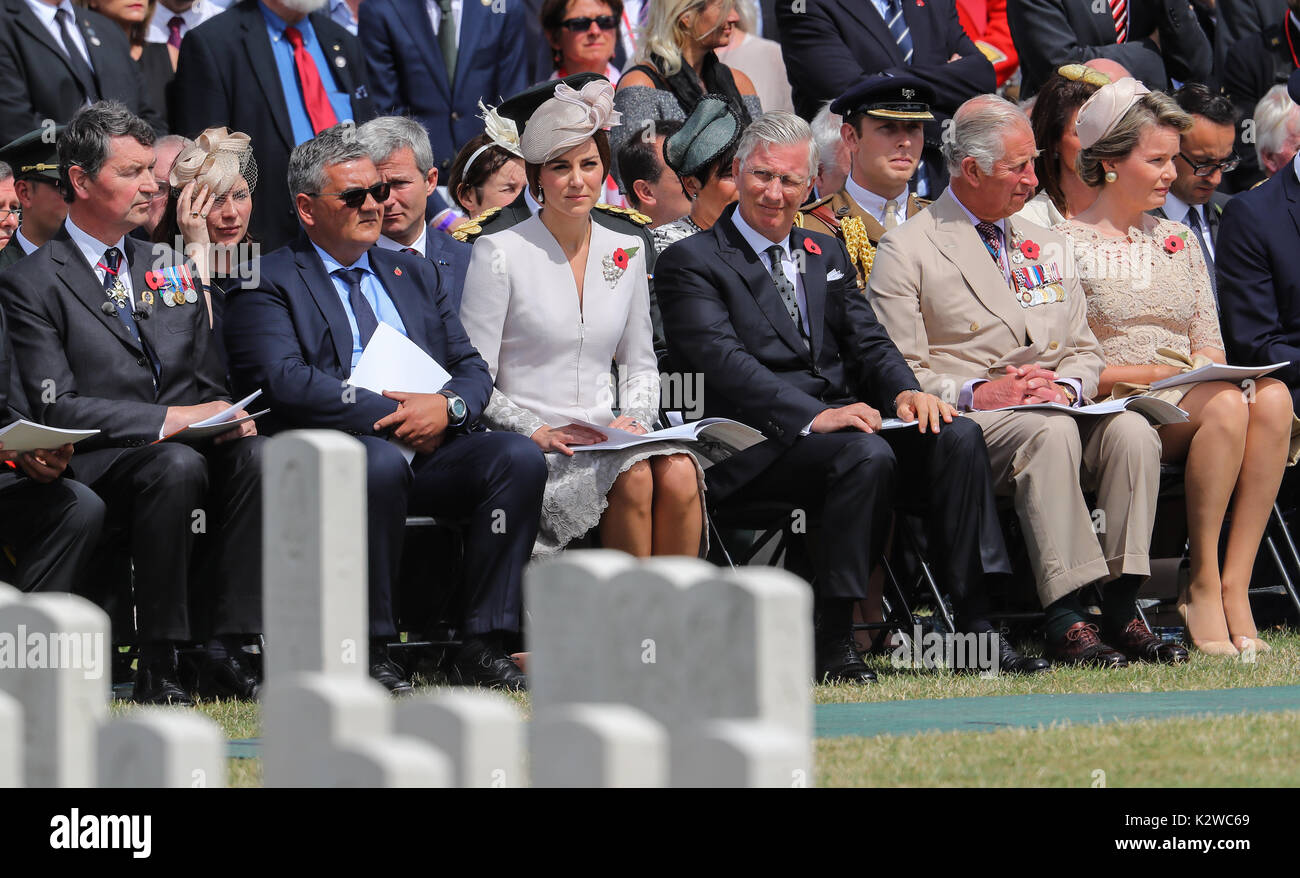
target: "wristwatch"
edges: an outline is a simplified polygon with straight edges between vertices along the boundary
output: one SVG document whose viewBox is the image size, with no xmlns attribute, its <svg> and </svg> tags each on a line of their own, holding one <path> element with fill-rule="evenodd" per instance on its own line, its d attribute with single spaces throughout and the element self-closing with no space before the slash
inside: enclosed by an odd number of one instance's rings
<svg viewBox="0 0 1300 878">
<path fill-rule="evenodd" d="M 448 423 L 449 427 L 459 428 L 465 425 L 468 415 L 468 408 L 463 399 L 452 391 L 440 390 L 439 394 L 447 397 Z"/>
<path fill-rule="evenodd" d="M 1066 397 L 1070 406 L 1074 406 L 1078 398 L 1074 388 L 1070 385 L 1063 382 L 1056 382 L 1058 387 L 1060 387 L 1063 393 Z"/>
</svg>

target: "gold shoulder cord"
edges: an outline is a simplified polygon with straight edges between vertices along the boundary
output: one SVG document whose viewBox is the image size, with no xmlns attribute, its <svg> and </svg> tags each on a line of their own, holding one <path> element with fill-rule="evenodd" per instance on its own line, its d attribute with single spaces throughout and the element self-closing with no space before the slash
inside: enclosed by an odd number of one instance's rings
<svg viewBox="0 0 1300 878">
<path fill-rule="evenodd" d="M 858 283 L 860 288 L 865 288 L 874 260 L 875 249 L 871 243 L 863 222 L 858 217 L 846 217 L 841 221 L 840 230 L 851 259 L 858 269 Z"/>
</svg>

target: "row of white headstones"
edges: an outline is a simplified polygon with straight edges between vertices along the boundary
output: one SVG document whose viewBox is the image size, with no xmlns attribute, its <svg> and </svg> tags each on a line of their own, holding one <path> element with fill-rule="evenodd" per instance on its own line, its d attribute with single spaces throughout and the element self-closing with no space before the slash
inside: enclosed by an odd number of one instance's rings
<svg viewBox="0 0 1300 878">
<path fill-rule="evenodd" d="M 365 452 L 355 439 L 330 431 L 300 431 L 270 440 L 264 459 L 264 620 L 267 648 L 262 705 L 263 778 L 266 786 L 584 786 L 803 786 L 811 784 L 811 596 L 807 584 L 784 571 L 759 567 L 727 572 L 696 559 L 654 559 L 643 563 L 613 551 L 574 551 L 528 568 L 525 579 L 532 720 L 526 724 L 514 703 L 500 694 L 468 689 L 433 689 L 395 702 L 367 673 Z M 226 785 L 227 745 L 221 728 L 201 713 L 174 708 L 126 709 L 111 719 L 110 621 L 96 605 L 70 594 L 24 594 L 0 584 L 0 786 L 215 787 Z M 2 650 L 5 633 L 13 636 L 13 650 Z"/>
</svg>

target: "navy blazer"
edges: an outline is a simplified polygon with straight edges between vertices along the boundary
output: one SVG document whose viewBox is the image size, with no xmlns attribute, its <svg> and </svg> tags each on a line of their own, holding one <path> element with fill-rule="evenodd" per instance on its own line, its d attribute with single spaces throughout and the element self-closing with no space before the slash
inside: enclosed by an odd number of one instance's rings
<svg viewBox="0 0 1300 878">
<path fill-rule="evenodd" d="M 454 81 L 450 81 L 437 37 L 433 31 L 425 0 L 366 0 L 359 9 L 358 34 L 365 56 L 373 99 L 380 114 L 408 116 L 419 121 L 429 133 L 437 166 L 445 177 L 460 147 L 485 130 L 477 102 L 493 106 L 529 86 L 529 53 L 526 37 L 528 12 L 524 0 L 496 0 L 488 5 L 472 0 L 464 3 Z"/>
<path fill-rule="evenodd" d="M 733 418 L 757 429 L 770 439 L 763 453 L 748 452 L 714 468 L 720 472 L 710 474 L 710 492 L 724 495 L 751 478 L 800 438 L 801 432 L 822 410 L 863 401 L 892 417 L 897 394 L 918 387 L 916 377 L 883 328 L 856 282 L 856 273 L 843 243 L 831 236 L 795 227 L 793 234 L 796 250 L 806 260 L 803 277 L 811 337 L 811 352 L 801 341 L 766 266 L 747 244 L 731 220 L 737 205 L 730 205 L 713 227 L 671 245 L 658 257 L 655 282 L 673 369 L 703 376 L 704 416 Z M 733 470 L 744 458 L 743 472 Z"/>
<path fill-rule="evenodd" d="M 172 131 L 193 138 L 210 126 L 223 126 L 250 135 L 259 174 L 248 234 L 266 249 L 274 249 L 290 242 L 297 233 L 298 223 L 287 181 L 288 158 L 295 144 L 286 103 L 264 17 L 256 0 L 245 0 L 205 22 L 184 37 L 179 59 L 172 110 Z M 376 116 L 365 81 L 364 62 L 357 39 L 328 17 L 327 12 L 310 14 L 310 21 L 329 65 L 319 75 L 333 78 L 335 90 L 349 94 L 353 119 L 358 125 Z"/>
<path fill-rule="evenodd" d="M 376 435 L 372 425 L 398 408 L 396 402 L 369 390 L 344 388 L 345 379 L 351 374 L 352 333 L 345 309 L 319 255 L 304 234 L 291 244 L 262 258 L 258 286 L 232 290 L 226 304 L 224 332 L 233 385 L 245 393 L 260 387 L 271 411 L 259 424 L 259 431 L 269 433 L 291 428 L 333 428 L 355 435 Z M 468 406 L 470 422 L 478 418 L 490 397 L 493 383 L 485 362 L 471 344 L 447 295 L 447 285 L 434 262 L 416 255 L 374 247 L 369 252 L 371 265 L 400 314 L 409 338 L 453 375 L 446 388 L 458 394 Z"/>
<path fill-rule="evenodd" d="M 437 230 L 430 225 L 426 232 L 426 257 L 437 265 L 444 280 L 444 287 L 454 312 L 458 314 L 466 276 L 473 247 L 465 242 L 458 241 L 445 232 Z"/>
<path fill-rule="evenodd" d="M 1300 411 L 1300 247 L 1296 247 L 1300 229 L 1300 184 L 1292 164 L 1288 164 L 1260 187 L 1238 194 L 1227 203 L 1222 214 L 1216 248 L 1216 271 L 1220 318 L 1228 362 L 1241 365 L 1263 365 L 1290 360 L 1290 364 L 1272 375 L 1290 386 L 1296 409 Z"/>
</svg>

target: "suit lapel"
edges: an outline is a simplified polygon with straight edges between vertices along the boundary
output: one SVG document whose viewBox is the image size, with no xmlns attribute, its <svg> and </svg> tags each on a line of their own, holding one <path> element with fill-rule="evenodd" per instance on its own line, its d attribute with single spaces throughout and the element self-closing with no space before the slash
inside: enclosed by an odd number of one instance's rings
<svg viewBox="0 0 1300 878">
<path fill-rule="evenodd" d="M 78 14 L 77 23 L 81 31 L 92 66 L 92 74 L 96 80 L 96 86 L 102 95 L 104 88 L 104 78 L 107 73 L 114 68 L 117 57 L 103 45 L 92 24 L 83 14 Z"/>
<path fill-rule="evenodd" d="M 308 240 L 302 235 L 295 244 L 297 266 L 306 289 L 315 302 L 327 324 L 340 366 L 346 376 L 351 374 L 352 331 L 346 311 L 339 298 L 333 280 L 328 275 L 321 260 Z"/>
<path fill-rule="evenodd" d="M 1026 337 L 1026 326 L 1023 310 L 1015 301 L 1007 281 L 987 250 L 974 226 L 949 191 L 945 191 L 939 200 L 930 208 L 936 215 L 935 227 L 928 232 L 939 253 L 956 266 L 976 296 L 986 308 L 1001 319 L 1022 343 Z M 1012 246 L 1009 235 L 1004 247 Z"/>
<path fill-rule="evenodd" d="M 409 29 L 414 42 L 432 74 L 435 82 L 442 94 L 450 99 L 452 92 L 437 36 L 434 32 L 424 0 L 397 0 L 398 16 L 403 26 Z M 463 9 L 462 16 L 466 15 L 468 9 Z M 458 51 L 458 64 L 462 53 Z"/>
<path fill-rule="evenodd" d="M 59 267 L 56 274 L 72 295 L 79 301 L 117 338 L 137 353 L 143 353 L 143 349 L 127 331 L 124 325 L 117 317 L 102 310 L 103 303 L 107 301 L 102 284 L 70 238 L 65 229 L 61 229 L 50 243 L 50 257 Z"/>
<path fill-rule="evenodd" d="M 867 31 L 885 50 L 896 65 L 903 65 L 903 55 L 886 23 L 880 13 L 872 3 L 859 1 L 855 3 L 839 3 L 844 13 L 853 17 L 863 24 Z M 908 14 L 904 11 L 905 21 Z"/>
<path fill-rule="evenodd" d="M 725 262 L 740 275 L 746 288 L 755 299 L 760 308 L 778 334 L 792 350 L 801 355 L 808 356 L 808 351 L 787 312 L 770 273 L 760 257 L 755 255 L 731 221 L 731 214 L 736 208 L 732 205 L 717 223 L 715 231 L 720 245 L 720 255 Z"/>
<path fill-rule="evenodd" d="M 409 272 L 396 273 L 401 270 L 389 252 L 379 247 L 372 247 L 369 254 L 372 269 L 397 309 L 406 330 L 408 338 L 427 353 L 432 353 L 429 349 L 424 322 L 426 307 L 422 301 L 421 291 L 417 289 Z"/>
<path fill-rule="evenodd" d="M 257 4 L 237 6 L 229 12 L 243 16 L 242 25 L 244 36 L 243 42 L 247 52 L 249 64 L 260 84 L 263 93 L 270 104 L 270 115 L 285 144 L 291 149 L 295 144 L 290 123 L 287 104 L 281 85 L 279 74 L 265 20 Z"/>
<path fill-rule="evenodd" d="M 343 46 L 343 42 L 334 31 L 336 23 L 327 17 L 320 14 L 311 14 L 309 18 L 329 67 L 338 91 L 353 98 L 353 78 Z"/>
<path fill-rule="evenodd" d="M 1289 167 L 1277 172 L 1284 175 L 1283 180 L 1283 189 L 1288 201 L 1287 208 L 1298 234 L 1300 234 L 1300 183 L 1297 179 L 1295 173 Z"/>
<path fill-rule="evenodd" d="M 826 263 L 824 255 L 806 249 L 803 242 L 811 239 L 807 234 L 792 234 L 791 245 L 792 253 L 803 254 L 802 259 L 803 270 L 801 276 L 804 288 L 811 345 L 810 353 L 814 364 L 821 349 L 824 325 L 827 284 L 826 283 Z"/>
<path fill-rule="evenodd" d="M 480 3 L 469 2 L 462 4 L 462 17 L 457 54 L 457 61 L 453 86 L 463 81 L 464 75 L 463 68 L 472 63 L 474 55 L 484 31 L 490 26 L 493 17 L 490 6 L 484 6 Z M 487 98 L 495 101 L 498 96 L 488 94 Z"/>
<path fill-rule="evenodd" d="M 57 56 L 62 64 L 75 79 L 75 73 L 63 48 L 53 37 L 23 0 L 8 3 L 8 11 L 18 26 L 32 39 L 44 45 Z"/>
</svg>

